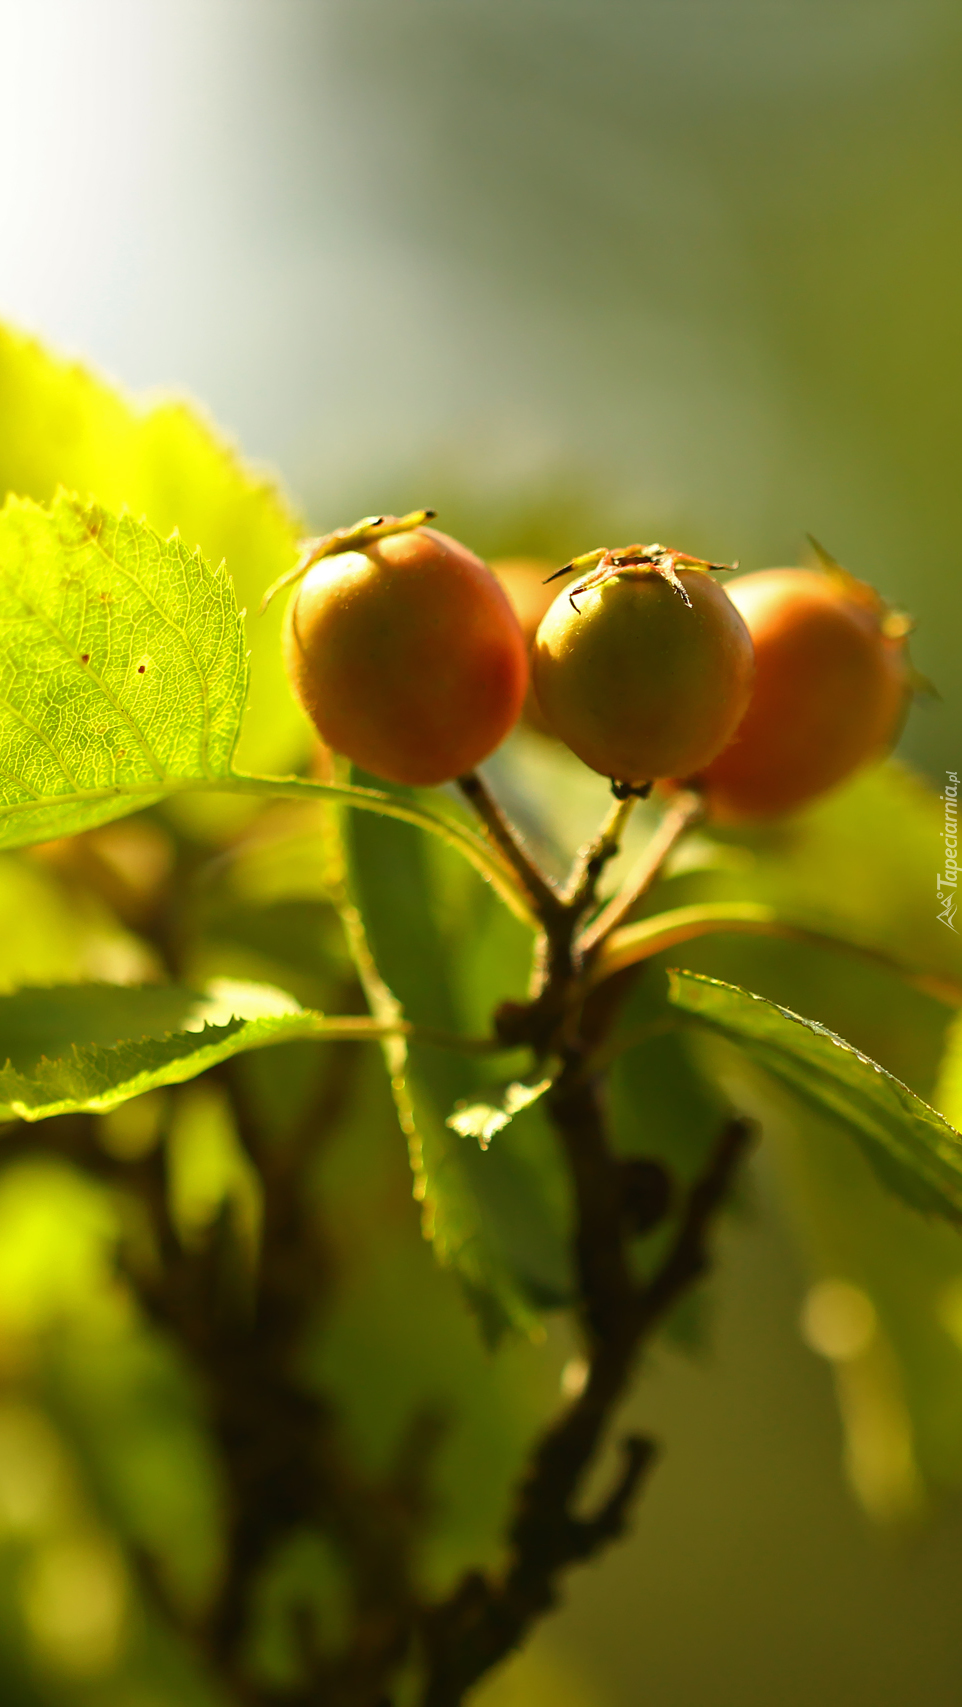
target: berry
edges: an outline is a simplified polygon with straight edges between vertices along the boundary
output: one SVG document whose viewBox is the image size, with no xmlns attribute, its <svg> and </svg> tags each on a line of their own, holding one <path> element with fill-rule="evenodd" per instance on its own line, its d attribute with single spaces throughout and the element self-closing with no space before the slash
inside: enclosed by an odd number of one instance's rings
<svg viewBox="0 0 962 1707">
<path fill-rule="evenodd" d="M 755 646 L 756 678 L 750 705 L 732 741 L 698 777 L 713 816 L 720 821 L 775 816 L 800 806 L 836 786 L 859 767 L 888 750 L 897 737 L 914 683 L 906 645 L 907 621 L 888 610 L 874 590 L 832 564 L 830 570 L 774 569 L 736 578 L 728 584 L 727 593 L 744 618 Z"/>
<path fill-rule="evenodd" d="M 289 605 L 284 636 L 285 661 L 291 685 L 324 741 L 362 767 L 387 780 L 413 785 L 436 785 L 469 772 L 501 742 L 520 714 L 528 682 L 526 650 L 521 628 L 501 587 L 489 568 L 463 545 L 434 529 L 417 527 L 366 540 L 363 548 L 321 558 L 308 569 Z"/>
<path fill-rule="evenodd" d="M 623 784 L 644 784 L 656 778 L 688 773 L 706 764 L 730 739 L 748 704 L 752 678 L 752 645 L 744 622 L 721 588 L 701 569 L 675 569 L 676 563 L 696 561 L 656 546 L 592 555 L 602 566 L 587 581 L 562 590 L 540 625 L 532 658 L 534 689 L 548 725 L 589 767 Z"/>
</svg>

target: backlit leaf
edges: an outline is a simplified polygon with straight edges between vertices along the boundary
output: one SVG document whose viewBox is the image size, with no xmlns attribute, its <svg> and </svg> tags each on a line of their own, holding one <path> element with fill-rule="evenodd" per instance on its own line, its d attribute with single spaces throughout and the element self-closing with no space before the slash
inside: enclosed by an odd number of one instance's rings
<svg viewBox="0 0 962 1707">
<path fill-rule="evenodd" d="M 294 562 L 299 528 L 273 483 L 244 466 L 236 452 L 199 411 L 180 401 L 165 400 L 144 408 L 74 362 L 58 358 L 32 340 L 0 326 L 0 495 L 9 491 L 47 504 L 61 486 L 119 511 L 126 507 L 165 539 L 176 527 L 189 551 L 198 548 L 214 566 L 226 560 L 239 604 L 254 612 L 266 586 Z M 308 746 L 308 725 L 286 684 L 279 642 L 283 600 L 262 618 L 250 618 L 247 640 L 251 650 L 251 717 L 246 718 L 237 760 L 245 769 L 283 770 L 298 760 Z"/>
<path fill-rule="evenodd" d="M 827 1028 L 742 989 L 697 974 L 675 971 L 670 974 L 670 999 L 676 1007 L 740 1046 L 749 1057 L 821 1114 L 841 1123 L 862 1148 L 881 1180 L 911 1205 L 959 1223 L 962 1219 L 962 1138 L 941 1115 L 885 1070 Z"/>
<path fill-rule="evenodd" d="M 244 1051 L 297 1038 L 367 1038 L 365 1019 L 333 1020 L 300 1008 L 293 999 L 270 987 L 222 982 L 201 993 L 174 986 L 125 987 L 80 985 L 22 991 L 0 999 L 0 1103 L 0 1119 L 19 1118 L 32 1121 L 81 1110 L 104 1112 L 151 1089 L 191 1080 L 214 1065 Z"/>
<path fill-rule="evenodd" d="M 408 1140 L 417 1196 L 424 1206 L 424 1227 L 442 1261 L 454 1262 L 491 1335 L 508 1323 L 529 1328 L 540 1310 L 564 1302 L 570 1294 L 566 1186 L 544 1110 L 537 1102 L 515 1115 L 502 1139 L 486 1150 L 451 1129 L 447 1119 L 458 1106 L 498 1100 L 504 1075 L 503 1057 L 495 1064 L 414 1043 L 391 1055 L 391 1074 Z M 500 1000 L 523 997 L 529 970 L 532 934 L 503 908 L 492 890 L 436 838 L 368 813 L 345 814 L 345 831 L 354 897 L 362 913 L 369 951 L 390 992 L 411 1022 L 467 1036 L 490 1030 L 491 1013 Z"/>
<path fill-rule="evenodd" d="M 145 525 L 60 495 L 48 512 L 29 501 L 9 500 L 0 514 L 0 846 L 17 846 L 85 829 L 163 796 L 167 783 L 176 778 L 221 778 L 229 772 L 246 694 L 246 661 L 241 620 L 225 570 L 212 571 L 176 537 L 164 542 Z"/>
<path fill-rule="evenodd" d="M 482 1150 L 487 1149 L 493 1137 L 504 1130 L 517 1115 L 537 1101 L 551 1087 L 552 1077 L 542 1077 L 535 1082 L 511 1081 L 488 1099 L 458 1104 L 446 1123 L 458 1135 L 476 1137 Z"/>
</svg>

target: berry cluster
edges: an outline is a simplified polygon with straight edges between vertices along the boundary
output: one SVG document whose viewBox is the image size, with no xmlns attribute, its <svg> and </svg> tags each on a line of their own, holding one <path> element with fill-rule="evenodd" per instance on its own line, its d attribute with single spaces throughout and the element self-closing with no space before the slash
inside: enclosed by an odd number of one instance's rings
<svg viewBox="0 0 962 1707">
<path fill-rule="evenodd" d="M 710 815 L 723 821 L 771 817 L 814 799 L 891 746 L 899 730 L 914 680 L 907 653 L 908 622 L 823 553 L 821 570 L 774 569 L 734 578 L 724 589 L 710 577 L 719 566 L 658 545 L 593 551 L 565 566 L 577 576 L 551 602 L 533 565 L 505 565 L 502 580 L 462 544 L 424 524 L 428 511 L 401 518 L 375 517 L 314 542 L 294 573 L 300 582 L 289 607 L 284 642 L 289 679 L 324 742 L 379 777 L 410 785 L 440 784 L 471 772 L 504 739 L 528 704 L 530 717 L 622 792 L 644 792 L 658 779 L 683 779 L 702 790 Z"/>
</svg>

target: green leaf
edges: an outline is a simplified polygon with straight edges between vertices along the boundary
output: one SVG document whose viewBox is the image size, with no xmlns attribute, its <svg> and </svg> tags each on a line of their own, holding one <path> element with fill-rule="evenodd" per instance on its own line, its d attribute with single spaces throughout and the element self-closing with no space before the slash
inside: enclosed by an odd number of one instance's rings
<svg viewBox="0 0 962 1707">
<path fill-rule="evenodd" d="M 151 1089 L 193 1079 L 210 1067 L 241 1052 L 303 1037 L 377 1039 L 378 1028 L 366 1018 L 332 1019 L 299 1007 L 293 999 L 272 987 L 221 981 L 200 992 L 173 986 L 130 987 L 83 985 L 21 991 L 0 999 L 0 1058 L 7 1063 L 0 1071 L 0 1119 L 38 1120 L 82 1110 L 104 1112 Z"/>
<path fill-rule="evenodd" d="M 675 971 L 670 974 L 670 1000 L 678 1008 L 740 1046 L 749 1057 L 821 1114 L 838 1121 L 861 1146 L 882 1181 L 912 1206 L 956 1222 L 962 1221 L 962 1138 L 945 1119 L 892 1075 L 825 1027 L 740 988 L 698 974 Z"/>
<path fill-rule="evenodd" d="M 962 1011 L 955 1016 L 946 1034 L 939 1075 L 933 1097 L 934 1103 L 956 1127 L 962 1130 Z"/>
<path fill-rule="evenodd" d="M 48 512 L 29 501 L 10 499 L 0 513 L 0 846 L 12 847 L 84 830 L 163 796 L 168 783 L 179 778 L 222 779 L 230 770 L 246 694 L 246 658 L 240 617 L 225 569 L 212 571 L 176 537 L 163 541 L 143 524 L 60 494 Z"/>
<path fill-rule="evenodd" d="M 791 920 L 891 956 L 900 966 L 925 970 L 932 993 L 942 978 L 942 1001 L 962 980 L 962 938 L 940 924 L 933 886 L 945 809 L 931 787 L 893 761 L 862 775 L 802 815 L 761 827 L 698 833 L 681 844 L 668 876 L 646 899 L 646 915 L 696 905 L 770 907 L 778 920 Z M 926 1096 L 930 1095 L 947 1016 L 943 1007 L 904 988 L 880 966 L 875 972 L 855 956 L 759 935 L 755 940 L 739 931 L 690 943 L 683 964 L 757 991 L 818 1020 L 852 1041 Z"/>
<path fill-rule="evenodd" d="M 500 1087 L 494 1066 L 412 1042 L 407 1049 L 391 1044 L 389 1065 L 401 1123 L 407 1135 L 417 1197 L 424 1205 L 424 1229 L 441 1261 L 454 1263 L 491 1336 L 508 1324 L 530 1329 L 540 1311 L 570 1297 L 567 1189 L 546 1115 L 536 1103 L 516 1115 L 504 1140 L 485 1152 L 453 1131 L 447 1120 L 456 1106 L 497 1100 Z M 490 1032 L 491 1012 L 501 1000 L 523 998 L 529 973 L 533 934 L 499 904 L 494 892 L 442 842 L 398 822 L 352 812 L 343 819 L 352 893 L 363 919 L 365 945 L 389 994 L 412 1023 L 464 1035 Z M 400 790 L 398 799 L 417 799 Z"/>
<path fill-rule="evenodd" d="M 492 1138 L 505 1129 L 514 1117 L 533 1104 L 550 1088 L 553 1081 L 551 1076 L 540 1078 L 535 1082 L 513 1081 L 503 1086 L 492 1096 L 481 1101 L 459 1103 L 445 1123 L 462 1137 L 476 1137 L 482 1150 L 487 1150 Z"/>
<path fill-rule="evenodd" d="M 239 605 L 255 611 L 265 587 L 296 560 L 298 524 L 273 484 L 245 467 L 234 449 L 197 410 L 170 399 L 145 409 L 76 364 L 56 358 L 32 340 L 0 326 L 0 494 L 10 491 L 48 504 L 60 486 L 95 498 L 116 512 L 126 507 L 165 539 L 176 527 L 190 552 L 198 547 L 209 563 L 227 561 Z M 251 618 L 247 637 L 251 655 L 250 716 L 245 720 L 237 762 L 246 769 L 284 769 L 299 762 L 309 745 L 309 727 L 286 684 L 279 640 L 283 613 L 282 600 L 263 618 Z"/>
</svg>

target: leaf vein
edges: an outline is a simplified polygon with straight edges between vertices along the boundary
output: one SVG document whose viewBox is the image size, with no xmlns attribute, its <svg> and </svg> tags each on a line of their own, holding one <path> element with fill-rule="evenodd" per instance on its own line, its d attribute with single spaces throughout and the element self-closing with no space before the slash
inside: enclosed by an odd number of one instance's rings
<svg viewBox="0 0 962 1707">
<path fill-rule="evenodd" d="M 90 540 L 111 569 L 124 576 L 140 593 L 163 623 L 179 637 L 196 671 L 201 691 L 203 723 L 201 742 L 202 764 L 206 774 L 210 774 L 209 747 L 211 722 L 208 680 L 202 663 L 186 630 L 179 624 L 158 604 L 140 578 L 124 566 L 103 544 L 85 520 L 85 526 Z M 138 566 L 141 560 L 141 542 L 139 536 L 135 539 L 135 550 Z"/>
<path fill-rule="evenodd" d="M 5 585 L 21 602 L 30 615 L 42 624 L 76 664 L 84 677 L 94 682 L 133 735 L 158 779 L 162 781 L 167 774 L 136 721 L 119 700 L 96 669 L 82 660 L 82 655 L 56 621 L 39 608 L 32 605 L 24 595 L 4 576 Z M 65 775 L 76 785 L 76 780 L 67 770 L 61 757 L 60 763 Z M 39 730 L 35 730 L 47 743 L 58 758 L 55 748 Z"/>
</svg>

